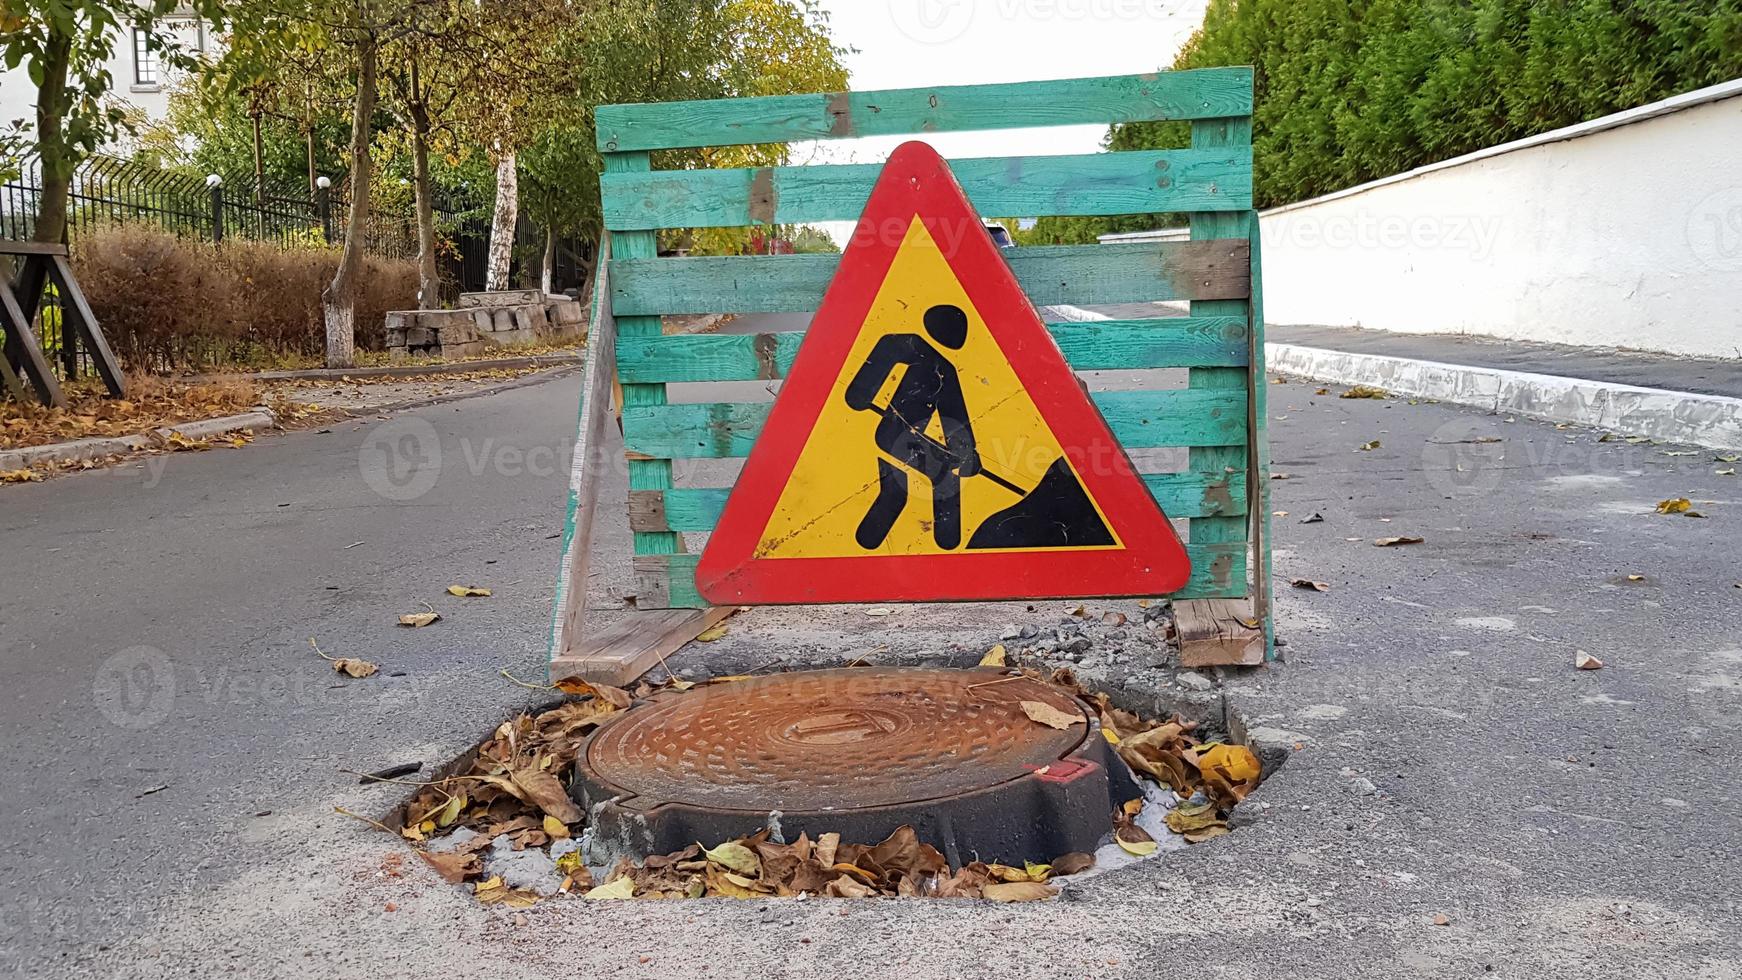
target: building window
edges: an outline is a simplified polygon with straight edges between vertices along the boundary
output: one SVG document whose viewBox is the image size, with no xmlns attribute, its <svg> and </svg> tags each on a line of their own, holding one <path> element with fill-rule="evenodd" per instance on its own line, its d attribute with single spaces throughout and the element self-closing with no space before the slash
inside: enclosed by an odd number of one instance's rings
<svg viewBox="0 0 1742 980">
<path fill-rule="evenodd" d="M 135 84 L 141 86 L 155 86 L 159 84 L 159 63 L 156 52 L 151 49 L 148 32 L 135 28 L 133 32 L 133 42 L 135 58 Z"/>
</svg>

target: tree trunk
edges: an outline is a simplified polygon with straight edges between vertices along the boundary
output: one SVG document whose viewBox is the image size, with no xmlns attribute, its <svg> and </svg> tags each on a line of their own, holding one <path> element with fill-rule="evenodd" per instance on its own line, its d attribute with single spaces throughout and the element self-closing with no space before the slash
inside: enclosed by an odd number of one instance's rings
<svg viewBox="0 0 1742 980">
<path fill-rule="evenodd" d="M 440 308 L 440 281 L 437 263 L 434 213 L 429 171 L 428 133 L 424 122 L 414 124 L 413 143 L 413 177 L 417 226 L 418 248 L 419 309 L 428 310 Z"/>
<path fill-rule="evenodd" d="M 32 236 L 35 241 L 59 243 L 64 236 L 67 222 L 67 208 L 73 161 L 64 141 L 63 126 L 64 115 L 68 107 L 67 81 L 72 38 L 52 29 L 44 55 L 44 72 L 38 95 L 36 116 L 41 174 L 41 183 L 36 220 Z"/>
<path fill-rule="evenodd" d="M 554 228 L 547 228 L 545 247 L 542 264 L 541 288 L 544 293 L 549 295 L 554 293 L 554 268 L 557 260 L 558 240 L 557 234 Z"/>
<path fill-rule="evenodd" d="M 496 177 L 497 189 L 487 267 L 486 290 L 493 291 L 507 289 L 518 214 L 516 156 L 512 153 L 505 153 L 498 164 Z"/>
<path fill-rule="evenodd" d="M 363 261 L 370 198 L 372 122 L 377 94 L 377 52 L 375 38 L 366 35 L 357 43 L 358 65 L 351 145 L 351 196 L 343 250 L 336 275 L 323 294 L 326 335 L 326 366 L 334 368 L 354 367 L 356 302 Z"/>
</svg>

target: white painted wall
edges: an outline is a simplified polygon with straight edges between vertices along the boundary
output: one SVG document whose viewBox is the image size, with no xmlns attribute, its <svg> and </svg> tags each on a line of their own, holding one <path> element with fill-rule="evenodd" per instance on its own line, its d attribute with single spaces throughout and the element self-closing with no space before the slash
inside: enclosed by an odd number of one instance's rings
<svg viewBox="0 0 1742 980">
<path fill-rule="evenodd" d="M 126 105 L 131 113 L 142 120 L 159 121 L 166 115 L 170 89 L 179 79 L 177 73 L 169 71 L 159 63 L 156 82 L 139 83 L 132 31 L 129 27 L 114 31 L 112 54 L 106 66 L 111 76 L 110 97 Z M 0 66 L 0 126 L 22 118 L 34 129 L 37 91 L 23 64 L 9 71 Z M 214 39 L 199 17 L 184 12 L 165 19 L 161 24 L 187 52 L 208 52 Z"/>
<path fill-rule="evenodd" d="M 1508 339 L 1643 349 L 1689 355 L 1742 357 L 1742 79 L 1267 212 L 1261 216 L 1266 317 L 1270 323 L 1351 326 L 1414 333 L 1469 333 Z"/>
</svg>

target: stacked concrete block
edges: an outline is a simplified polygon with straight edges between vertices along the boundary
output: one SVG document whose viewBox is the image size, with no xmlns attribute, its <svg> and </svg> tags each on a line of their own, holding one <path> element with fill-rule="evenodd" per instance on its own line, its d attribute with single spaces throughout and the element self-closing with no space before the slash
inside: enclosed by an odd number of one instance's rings
<svg viewBox="0 0 1742 980">
<path fill-rule="evenodd" d="M 563 296 L 551 296 L 546 298 L 544 309 L 551 335 L 562 337 L 568 337 L 584 335 L 588 325 L 588 315 L 586 307 L 579 300 Z"/>
<path fill-rule="evenodd" d="M 414 310 L 389 312 L 386 316 L 386 345 L 392 359 L 406 359 L 414 357 L 439 357 L 446 360 L 455 360 L 479 354 L 485 345 L 481 338 L 473 312 L 468 310 Z"/>
</svg>

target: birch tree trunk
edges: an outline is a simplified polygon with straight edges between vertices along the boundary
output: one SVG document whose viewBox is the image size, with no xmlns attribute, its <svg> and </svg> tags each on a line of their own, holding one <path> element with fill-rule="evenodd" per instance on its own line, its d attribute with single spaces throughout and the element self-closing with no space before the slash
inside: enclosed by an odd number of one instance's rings
<svg viewBox="0 0 1742 980">
<path fill-rule="evenodd" d="M 507 289 L 518 214 L 516 156 L 512 153 L 505 153 L 499 162 L 496 175 L 497 189 L 487 267 L 486 290 L 493 291 Z"/>
<path fill-rule="evenodd" d="M 541 286 L 543 292 L 548 295 L 553 294 L 554 274 L 554 268 L 557 256 L 557 236 L 554 229 L 547 229 L 542 269 Z"/>
<path fill-rule="evenodd" d="M 372 121 L 377 97 L 377 49 L 374 37 L 365 36 L 358 44 L 358 65 L 351 146 L 351 195 L 343 250 L 335 277 L 322 294 L 326 336 L 326 367 L 347 368 L 355 365 L 355 318 L 358 287 L 362 269 L 370 202 Z"/>
</svg>

